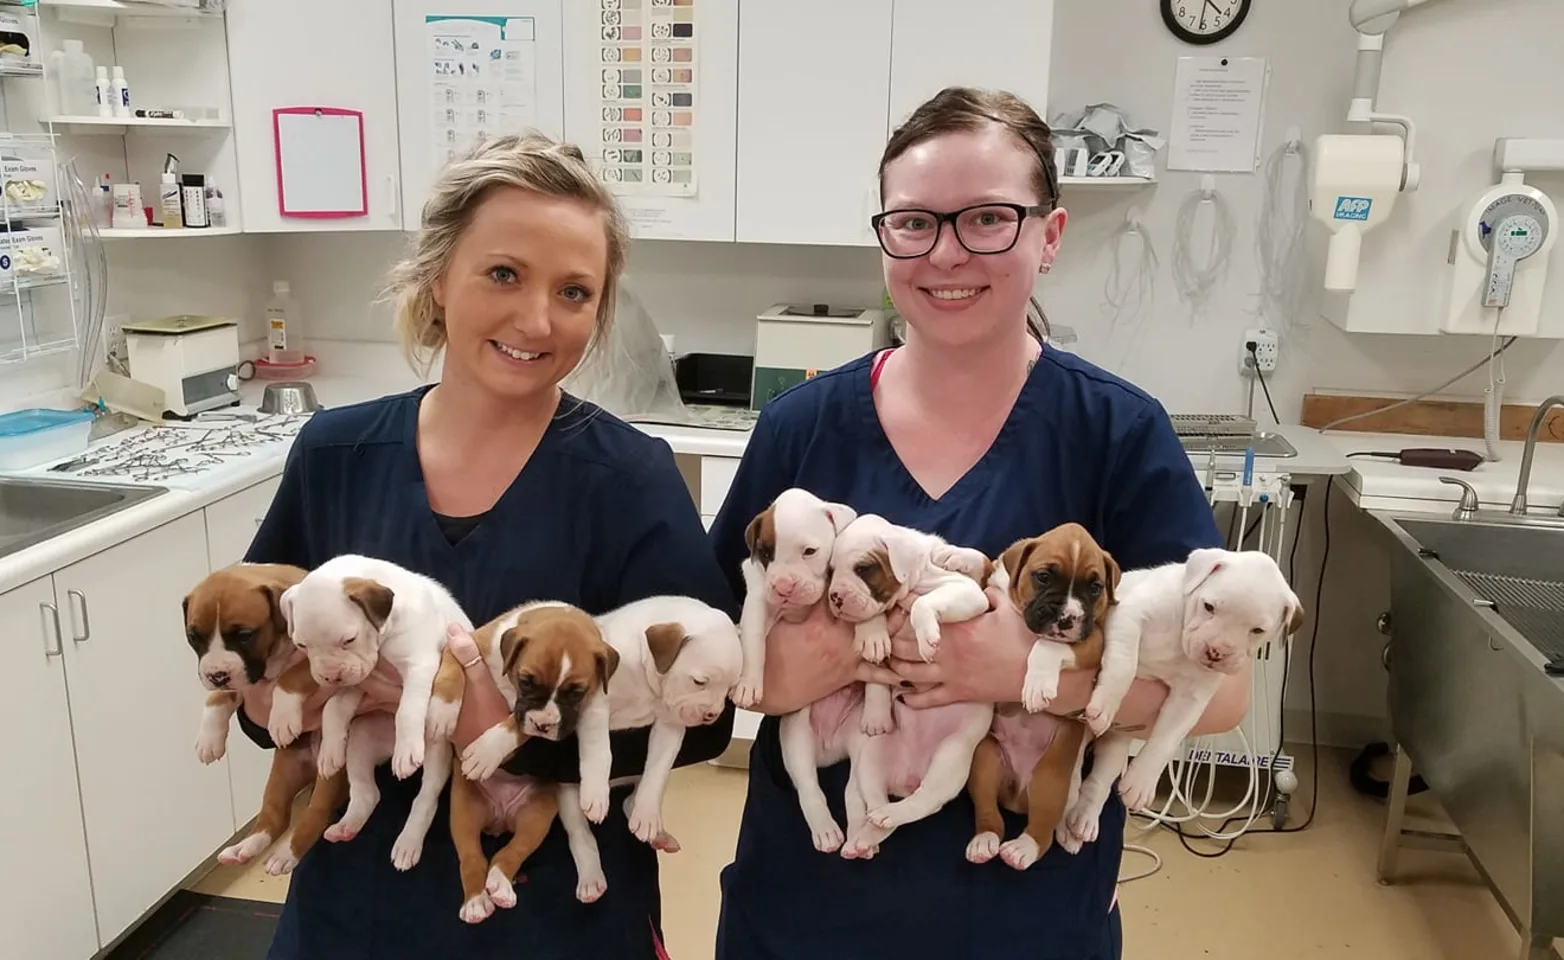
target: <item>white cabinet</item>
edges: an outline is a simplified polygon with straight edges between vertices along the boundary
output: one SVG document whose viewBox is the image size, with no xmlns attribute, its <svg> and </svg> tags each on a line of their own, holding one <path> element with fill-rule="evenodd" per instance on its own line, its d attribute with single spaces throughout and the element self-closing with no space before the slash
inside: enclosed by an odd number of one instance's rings
<svg viewBox="0 0 1564 960">
<path fill-rule="evenodd" d="M 208 571 L 204 519 L 194 512 L 56 572 L 53 578 L 62 624 L 64 656 L 70 683 L 70 706 L 100 937 L 111 942 L 226 841 L 234 831 L 232 800 L 225 761 L 203 766 L 194 755 L 195 734 L 205 694 L 197 678 L 195 657 L 183 639 L 181 600 Z"/>
<path fill-rule="evenodd" d="M 247 488 L 209 505 L 204 509 L 209 569 L 216 570 L 242 560 L 279 486 L 280 476 Z M 273 754 L 257 746 L 240 730 L 236 719 L 231 722 L 226 758 L 232 795 L 233 829 L 240 829 L 257 815 Z"/>
<path fill-rule="evenodd" d="M 226 19 L 241 200 L 245 232 L 401 230 L 402 226 L 397 98 L 391 0 L 229 0 Z M 273 110 L 286 107 L 326 107 L 362 111 L 366 215 L 316 218 L 285 217 L 280 213 Z"/>
<path fill-rule="evenodd" d="M 700 0 L 693 25 L 694 63 L 660 61 L 649 43 L 626 39 L 642 26 L 642 7 L 625 4 L 623 10 L 608 10 L 597 0 L 576 0 L 565 5 L 565 136 L 580 146 L 596 170 L 607 148 L 655 160 L 655 153 L 680 153 L 678 138 L 689 138 L 696 171 L 693 196 L 660 196 L 621 184 L 614 187 L 634 238 L 721 241 L 734 240 L 739 50 L 739 0 Z M 685 70 L 693 70 L 694 95 L 690 126 L 686 127 L 680 86 L 664 86 Z M 667 150 L 647 140 L 665 135 L 669 141 Z M 682 44 L 656 46 L 665 51 L 687 48 Z M 626 57 L 644 56 L 655 62 L 625 61 Z"/>
<path fill-rule="evenodd" d="M 418 229 L 422 207 L 440 168 L 467 146 L 465 140 L 534 128 L 553 138 L 564 136 L 564 85 L 561 0 L 394 0 L 395 63 L 405 230 Z M 484 79 L 499 71 L 504 89 L 499 103 L 492 102 L 487 79 L 473 80 L 473 74 Z M 466 56 L 451 55 L 458 45 L 466 50 Z"/>
<path fill-rule="evenodd" d="M 92 893 L 67 698 L 66 666 L 61 643 L 68 643 L 54 618 L 55 594 L 52 580 L 47 576 L 0 595 L 0 623 L 6 626 L 0 648 L 0 674 L 6 678 L 6 694 L 0 698 L 0 727 L 10 732 L 6 750 L 6 787 L 0 793 L 0 854 L 8 879 L 5 896 L 0 898 L 0 956 L 86 960 L 101 947 L 92 915 Z"/>
<path fill-rule="evenodd" d="M 867 220 L 877 208 L 876 169 L 886 139 L 891 70 L 892 0 L 745 0 L 739 26 L 739 100 L 736 238 L 739 242 L 875 245 Z"/>
<path fill-rule="evenodd" d="M 950 4 L 939 0 L 894 0 L 889 101 L 889 130 L 894 131 L 917 106 L 946 86 L 956 85 L 1006 90 L 1022 97 L 1046 120 L 1054 0 L 968 0 L 954 16 Z"/>
</svg>

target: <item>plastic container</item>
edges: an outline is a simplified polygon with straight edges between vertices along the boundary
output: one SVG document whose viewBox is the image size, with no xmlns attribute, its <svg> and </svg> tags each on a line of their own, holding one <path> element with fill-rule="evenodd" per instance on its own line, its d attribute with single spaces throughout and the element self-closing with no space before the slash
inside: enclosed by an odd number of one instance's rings
<svg viewBox="0 0 1564 960">
<path fill-rule="evenodd" d="M 92 57 L 85 52 L 83 41 L 76 39 L 65 39 L 63 43 L 63 56 L 61 60 L 61 74 L 57 80 L 62 112 L 72 116 L 91 116 L 97 114 L 96 69 Z"/>
<path fill-rule="evenodd" d="M 33 408 L 0 415 L 0 470 L 21 470 L 54 460 L 78 454 L 88 447 L 95 414 L 89 410 L 63 410 L 40 408 Z"/>
<path fill-rule="evenodd" d="M 99 64 L 96 68 L 95 90 L 97 115 L 101 117 L 109 117 L 113 115 L 113 92 L 107 67 Z"/>
<path fill-rule="evenodd" d="M 303 346 L 302 320 L 297 303 L 291 296 L 290 287 L 288 281 L 273 281 L 273 295 L 266 308 L 268 343 L 267 359 L 270 364 L 284 367 L 301 365 L 306 359 Z"/>
<path fill-rule="evenodd" d="M 122 66 L 116 65 L 112 69 L 111 94 L 112 99 L 111 108 L 114 116 L 123 118 L 132 116 L 130 91 Z"/>
</svg>

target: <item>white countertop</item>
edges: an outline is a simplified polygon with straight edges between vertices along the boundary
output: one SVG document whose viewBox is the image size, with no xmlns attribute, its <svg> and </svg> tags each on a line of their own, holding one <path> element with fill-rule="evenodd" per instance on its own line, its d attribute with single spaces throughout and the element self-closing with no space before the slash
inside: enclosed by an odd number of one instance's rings
<svg viewBox="0 0 1564 960">
<path fill-rule="evenodd" d="M 1462 491 L 1459 486 L 1442 482 L 1440 476 L 1456 477 L 1473 486 L 1484 509 L 1507 509 L 1515 493 L 1525 443 L 1518 441 L 1502 441 L 1495 446 L 1500 460 L 1482 463 L 1470 472 L 1403 466 L 1393 461 L 1352 456 L 1344 485 L 1352 501 L 1363 510 L 1449 512 L 1458 504 Z M 1388 434 L 1332 432 L 1325 435 L 1342 455 L 1363 451 L 1391 451 L 1419 447 L 1444 447 L 1464 449 L 1483 454 L 1487 451 L 1482 439 Z M 1531 512 L 1554 512 L 1564 501 L 1564 443 L 1536 443 L 1527 499 Z"/>
</svg>

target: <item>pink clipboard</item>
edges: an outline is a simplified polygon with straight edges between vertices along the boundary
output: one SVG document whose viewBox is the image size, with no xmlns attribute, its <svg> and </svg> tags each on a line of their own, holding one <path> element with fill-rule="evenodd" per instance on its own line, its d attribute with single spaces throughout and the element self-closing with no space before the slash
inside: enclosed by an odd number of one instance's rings
<svg viewBox="0 0 1564 960">
<path fill-rule="evenodd" d="M 320 106 L 274 108 L 273 119 L 279 211 L 283 217 L 312 218 L 339 218 L 368 215 L 367 184 L 362 111 Z"/>
</svg>

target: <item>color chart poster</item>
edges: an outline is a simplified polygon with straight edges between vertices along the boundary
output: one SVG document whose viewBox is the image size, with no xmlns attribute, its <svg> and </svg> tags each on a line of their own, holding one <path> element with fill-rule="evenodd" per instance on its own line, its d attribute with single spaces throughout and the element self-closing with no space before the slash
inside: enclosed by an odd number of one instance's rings
<svg viewBox="0 0 1564 960">
<path fill-rule="evenodd" d="M 535 21 L 532 17 L 447 16 L 425 16 L 431 85 L 433 156 L 437 170 L 471 147 L 492 136 L 523 131 L 537 125 Z"/>
<path fill-rule="evenodd" d="M 601 44 L 600 145 L 599 175 L 618 195 L 694 197 L 697 185 L 697 164 L 693 135 L 698 107 L 697 79 L 699 74 L 697 0 L 594 0 L 599 10 Z"/>
</svg>

